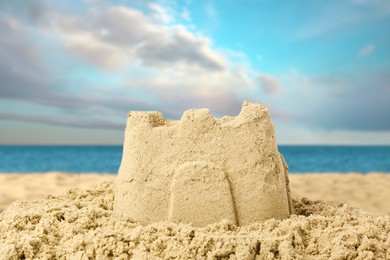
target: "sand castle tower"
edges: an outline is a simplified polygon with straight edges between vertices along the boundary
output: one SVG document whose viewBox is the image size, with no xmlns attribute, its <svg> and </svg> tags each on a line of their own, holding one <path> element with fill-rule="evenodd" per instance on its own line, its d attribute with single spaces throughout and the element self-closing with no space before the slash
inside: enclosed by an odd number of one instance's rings
<svg viewBox="0 0 390 260">
<path fill-rule="evenodd" d="M 239 116 L 214 119 L 208 109 L 192 109 L 184 112 L 180 121 L 165 120 L 160 112 L 130 112 L 128 116 L 122 160 L 117 179 L 114 204 L 114 214 L 125 214 L 144 224 L 163 221 L 191 223 L 196 226 L 203 226 L 226 219 L 238 225 L 243 225 L 272 218 L 282 219 L 291 215 L 291 203 L 286 163 L 278 151 L 273 127 L 267 109 L 262 105 L 244 102 Z"/>
</svg>

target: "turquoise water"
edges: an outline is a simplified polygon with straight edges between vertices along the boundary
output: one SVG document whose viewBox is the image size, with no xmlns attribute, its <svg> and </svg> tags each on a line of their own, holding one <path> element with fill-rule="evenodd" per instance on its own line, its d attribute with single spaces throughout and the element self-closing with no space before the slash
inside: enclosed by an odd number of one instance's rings
<svg viewBox="0 0 390 260">
<path fill-rule="evenodd" d="M 0 172 L 40 172 L 53 171 L 76 172 L 93 172 L 116 173 L 120 164 L 122 153 L 122 146 L 0 146 Z M 375 171 L 390 172 L 390 146 L 279 146 L 279 150 L 284 156 L 288 164 L 291 173 L 298 172 L 366 172 Z"/>
</svg>

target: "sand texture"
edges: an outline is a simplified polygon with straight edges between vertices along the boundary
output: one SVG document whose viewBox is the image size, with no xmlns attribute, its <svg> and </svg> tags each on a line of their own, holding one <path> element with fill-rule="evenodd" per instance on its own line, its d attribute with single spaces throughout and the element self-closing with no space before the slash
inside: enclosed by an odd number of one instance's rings
<svg viewBox="0 0 390 260">
<path fill-rule="evenodd" d="M 316 202 L 305 199 L 293 201 L 294 214 L 283 220 L 272 219 L 264 222 L 241 226 L 237 226 L 228 221 L 223 221 L 203 227 L 194 227 L 190 225 L 161 222 L 144 226 L 126 217 L 113 217 L 113 205 L 114 195 L 112 183 L 104 183 L 95 188 L 84 190 L 77 189 L 69 191 L 64 195 L 56 197 L 52 196 L 40 201 L 21 201 L 13 203 L 9 208 L 0 214 L 0 259 L 129 259 L 202 259 L 390 259 L 390 216 L 377 216 L 345 204 L 337 204 L 326 202 Z"/>
<path fill-rule="evenodd" d="M 4 210 L 13 202 L 17 200 L 33 200 L 42 199 L 49 195 L 61 195 L 67 191 L 68 189 L 77 188 L 85 189 L 94 187 L 97 184 L 107 181 L 113 181 L 117 175 L 99 174 L 98 173 L 92 174 L 75 174 L 56 172 L 49 172 L 44 174 L 40 173 L 19 174 L 11 173 L 0 173 L 0 212 Z"/>
<path fill-rule="evenodd" d="M 379 173 L 361 174 L 354 173 L 344 174 L 328 173 L 326 174 L 290 174 L 290 181 L 291 183 L 293 196 L 299 198 L 306 197 L 315 200 L 331 201 L 333 202 L 340 203 L 347 202 L 353 206 L 360 208 L 373 213 L 390 215 L 390 174 Z"/>
<path fill-rule="evenodd" d="M 208 109 L 191 109 L 184 112 L 180 120 L 165 120 L 160 112 L 130 112 L 128 116 L 122 161 L 118 173 L 114 205 L 114 213 L 118 215 L 127 215 L 144 224 L 148 224 L 160 221 L 191 223 L 196 226 L 203 226 L 226 219 L 237 225 L 244 225 L 273 218 L 282 219 L 290 216 L 291 202 L 288 184 L 287 166 L 278 151 L 273 125 L 267 108 L 261 105 L 244 101 L 240 115 L 233 117 L 214 118 Z"/>
<path fill-rule="evenodd" d="M 289 174 L 290 183 L 292 191 L 292 196 L 300 198 L 306 197 L 315 200 L 323 200 L 327 202 L 333 202 L 340 203 L 347 202 L 353 206 L 360 208 L 372 213 L 383 214 L 390 214 L 390 174 L 386 173 L 377 173 L 361 174 L 357 173 L 341 174 L 334 173 L 318 174 L 295 174 Z M 99 174 L 76 174 L 56 172 L 48 173 L 21 174 L 5 173 L 0 173 L 0 212 L 4 210 L 13 202 L 17 200 L 27 200 L 44 199 L 48 194 L 56 195 L 60 195 L 64 193 L 69 189 L 74 188 L 88 189 L 93 187 L 97 184 L 106 181 L 115 181 L 117 175 Z"/>
</svg>

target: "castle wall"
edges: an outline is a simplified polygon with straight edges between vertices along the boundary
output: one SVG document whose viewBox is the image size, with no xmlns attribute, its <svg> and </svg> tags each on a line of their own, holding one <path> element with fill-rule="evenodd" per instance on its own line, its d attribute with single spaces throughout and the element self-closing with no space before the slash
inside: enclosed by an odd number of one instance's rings
<svg viewBox="0 0 390 260">
<path fill-rule="evenodd" d="M 214 119 L 208 109 L 194 109 L 184 112 L 180 121 L 165 120 L 160 112 L 130 112 L 125 133 L 125 139 L 123 156 L 117 179 L 114 209 L 114 214 L 127 214 L 144 224 L 166 220 L 178 222 L 191 222 L 195 225 L 202 226 L 225 219 L 239 225 L 245 225 L 257 220 L 260 221 L 271 218 L 283 219 L 289 216 L 290 212 L 289 192 L 286 187 L 287 170 L 284 166 L 283 160 L 278 152 L 273 128 L 268 111 L 264 106 L 245 102 L 239 116 Z"/>
</svg>

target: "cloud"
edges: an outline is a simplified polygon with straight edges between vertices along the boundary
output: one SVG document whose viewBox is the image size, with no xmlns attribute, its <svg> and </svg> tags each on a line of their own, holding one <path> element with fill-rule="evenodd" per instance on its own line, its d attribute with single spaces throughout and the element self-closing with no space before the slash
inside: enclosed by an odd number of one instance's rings
<svg viewBox="0 0 390 260">
<path fill-rule="evenodd" d="M 173 18 L 166 9 L 159 5 L 155 3 L 151 3 L 147 6 L 153 11 L 153 18 L 158 22 L 168 23 L 173 21 Z"/>
<path fill-rule="evenodd" d="M 277 94 L 281 92 L 282 91 L 282 87 L 280 81 L 276 78 L 270 75 L 266 74 L 260 74 L 259 77 L 261 84 L 262 87 L 265 92 L 269 94 Z"/>
<path fill-rule="evenodd" d="M 44 7 L 39 14 L 31 18 L 29 8 L 35 8 L 32 4 L 24 7 L 24 11 L 18 14 L 10 7 L 0 11 L 0 79 L 0 99 L 43 105 L 49 108 L 60 109 L 59 116 L 54 119 L 26 115 L 22 117 L 13 111 L 7 116 L 14 115 L 15 119 L 46 124 L 69 125 L 75 127 L 85 127 L 79 123 L 60 118 L 65 114 L 98 116 L 102 119 L 107 117 L 116 120 L 122 120 L 128 110 L 160 110 L 169 118 L 178 118 L 185 109 L 196 107 L 209 107 L 215 115 L 237 114 L 243 100 L 251 97 L 254 102 L 259 96 L 257 74 L 244 57 L 239 61 L 226 50 L 220 51 L 213 47 L 210 39 L 179 24 L 160 22 L 156 22 L 155 7 L 145 13 L 128 6 L 113 5 L 105 1 L 97 1 L 101 4 L 90 5 L 91 1 L 85 1 L 86 8 L 75 11 L 69 6 L 58 6 L 42 1 Z M 105 128 L 104 123 L 95 126 Z"/>
<path fill-rule="evenodd" d="M 46 0 L 40 1 L 33 1 L 13 0 L 15 1 L 0 0 L 0 13 L 10 15 L 27 20 L 32 22 L 36 22 L 40 20 L 44 16 L 48 13 L 50 4 Z"/>
<path fill-rule="evenodd" d="M 28 122 L 38 123 L 58 126 L 62 126 L 82 128 L 88 128 L 92 129 L 97 128 L 101 129 L 118 130 L 123 130 L 126 124 L 122 123 L 118 123 L 107 120 L 87 120 L 83 119 L 79 120 L 63 120 L 63 119 L 44 116 L 31 115 L 15 113 L 3 112 L 0 111 L 0 120 L 12 120 Z"/>
<path fill-rule="evenodd" d="M 390 111 L 390 104 L 387 97 L 390 96 L 390 88 L 387 87 L 390 80 L 390 71 L 373 72 L 367 71 L 360 71 L 359 73 L 350 75 L 320 75 L 309 77 L 296 72 L 292 77 L 286 77 L 293 82 L 292 78 L 297 76 L 297 82 L 301 81 L 306 85 L 302 88 L 294 83 L 290 84 L 287 79 L 285 87 L 291 90 L 287 93 L 290 106 L 291 115 L 293 115 L 293 120 L 310 128 L 314 128 L 332 130 L 376 131 L 390 131 L 390 121 L 385 111 Z M 286 95 L 283 100 L 287 100 Z"/>
<path fill-rule="evenodd" d="M 43 85 L 47 74 L 48 73 L 43 66 L 41 57 L 44 51 L 34 42 L 28 41 L 29 38 L 33 35 L 32 31 L 25 27 L 17 20 L 10 18 L 0 17 L 0 47 L 0 77 L 1 81 L 0 86 L 0 97 L 7 98 L 21 98 L 27 95 L 36 96 L 45 89 Z"/>
<path fill-rule="evenodd" d="M 174 64 L 185 64 L 215 70 L 226 68 L 226 60 L 219 52 L 212 48 L 210 39 L 199 34 L 191 32 L 183 25 L 171 23 L 175 20 L 172 8 L 164 8 L 159 4 L 144 2 L 146 10 L 142 11 L 125 5 L 116 5 L 106 1 L 91 2 L 85 1 L 83 10 L 73 10 L 71 5 L 55 4 L 47 1 L 23 3 L 17 0 L 12 2 L 2 1 L 0 3 L 3 8 L 3 13 L 16 19 L 20 18 L 21 22 L 27 21 L 37 27 L 39 33 L 53 33 L 65 43 L 63 44 L 76 55 L 92 64 L 99 66 L 105 69 L 121 67 L 127 63 L 138 61 L 143 62 L 149 66 L 158 66 L 162 67 Z"/>
<path fill-rule="evenodd" d="M 92 64 L 106 68 L 114 68 L 116 63 L 120 67 L 129 63 L 138 61 L 147 66 L 162 68 L 176 64 L 180 65 L 195 66 L 212 70 L 221 70 L 226 69 L 226 61 L 222 55 L 212 48 L 210 40 L 203 36 L 192 33 L 186 27 L 179 25 L 170 25 L 158 24 L 153 17 L 160 17 L 163 9 L 157 5 L 149 4 L 153 12 L 150 18 L 140 11 L 122 6 L 113 6 L 96 10 L 83 16 L 69 15 L 52 20 L 53 28 L 64 41 L 72 52 Z"/>
<path fill-rule="evenodd" d="M 255 98 L 254 94 L 257 88 L 256 83 L 252 78 L 255 77 L 254 72 L 249 68 L 237 66 L 234 69 L 221 71 L 205 71 L 201 69 L 176 66 L 178 67 L 168 68 L 161 73 L 158 73 L 127 82 L 127 87 L 134 89 L 146 91 L 152 96 L 159 101 L 164 111 L 176 117 L 180 116 L 182 111 L 194 107 L 208 107 L 215 113 L 220 115 L 227 114 L 234 114 L 238 113 L 243 100 L 250 97 Z"/>
<path fill-rule="evenodd" d="M 28 110 L 25 115 L 20 111 L 3 111 L 0 117 L 4 120 L 12 118 L 25 121 L 85 128 L 91 125 L 97 128 L 114 129 L 119 128 L 128 110 L 161 110 L 167 118 L 179 118 L 185 109 L 207 107 L 217 116 L 238 114 L 243 100 L 247 99 L 268 105 L 275 119 L 289 120 L 325 129 L 358 129 L 366 131 L 390 130 L 385 111 L 390 111 L 386 97 L 390 96 L 388 85 L 390 72 L 375 76 L 364 70 L 355 75 L 334 76 L 320 75 L 309 76 L 294 70 L 288 77 L 277 77 L 256 71 L 245 55 L 231 51 L 216 48 L 210 38 L 173 20 L 164 20 L 155 8 L 149 8 L 149 2 L 140 10 L 130 6 L 114 5 L 110 1 L 98 0 L 101 4 L 92 4 L 87 0 L 84 7 L 74 10 L 69 6 L 44 2 L 38 12 L 30 11 L 28 5 L 24 6 L 23 12 L 17 13 L 6 8 L 0 10 L 0 100 L 43 105 L 52 113 L 59 116 L 37 116 Z M 77 119 L 67 119 L 70 114 Z M 80 119 L 95 118 L 84 121 Z"/>
<path fill-rule="evenodd" d="M 181 13 L 181 17 L 186 21 L 191 21 L 191 15 L 188 9 L 186 8 L 184 8 Z"/>
<path fill-rule="evenodd" d="M 134 98 L 123 92 L 119 94 L 112 91 L 96 91 L 96 87 L 82 85 L 77 87 L 82 89 L 75 93 L 71 91 L 72 87 L 75 83 L 69 79 L 71 69 L 63 67 L 65 64 L 46 64 L 45 55 L 50 49 L 46 50 L 36 42 L 30 40 L 35 38 L 34 31 L 17 21 L 7 18 L 0 18 L 0 55 L 0 99 L 20 101 L 60 108 L 73 111 L 76 113 L 93 113 L 98 112 L 104 115 L 112 115 L 121 116 L 125 115 L 127 110 L 133 109 L 146 110 L 153 108 L 153 105 L 146 101 Z"/>
<path fill-rule="evenodd" d="M 361 49 L 360 50 L 358 53 L 359 56 L 366 56 L 370 54 L 375 50 L 375 46 L 371 44 L 369 44 L 367 45 Z"/>
</svg>

